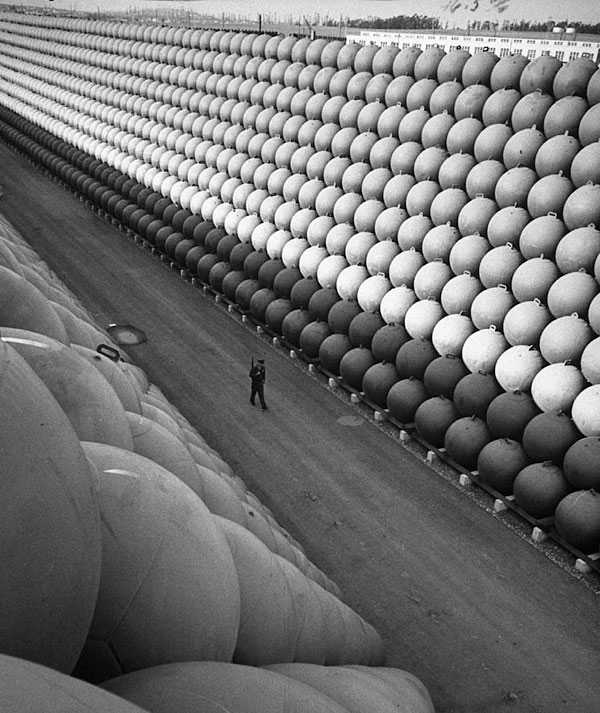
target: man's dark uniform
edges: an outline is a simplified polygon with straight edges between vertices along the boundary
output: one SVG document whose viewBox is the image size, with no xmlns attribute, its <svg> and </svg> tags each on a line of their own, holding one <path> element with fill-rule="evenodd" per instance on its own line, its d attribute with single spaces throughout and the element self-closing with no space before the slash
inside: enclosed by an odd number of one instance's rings
<svg viewBox="0 0 600 713">
<path fill-rule="evenodd" d="M 266 410 L 267 408 L 264 396 L 264 385 L 266 377 L 266 372 L 264 364 L 264 360 L 258 360 L 257 364 L 252 363 L 249 375 L 251 379 L 251 391 L 250 402 L 254 405 L 257 394 L 261 404 L 262 410 Z"/>
</svg>

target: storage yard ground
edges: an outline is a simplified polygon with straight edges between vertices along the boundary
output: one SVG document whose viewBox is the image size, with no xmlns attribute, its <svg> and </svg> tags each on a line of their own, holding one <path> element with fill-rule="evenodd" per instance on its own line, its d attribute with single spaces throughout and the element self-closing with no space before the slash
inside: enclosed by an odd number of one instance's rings
<svg viewBox="0 0 600 713">
<path fill-rule="evenodd" d="M 6 147 L 0 146 L 3 190 L 0 209 L 102 326 L 128 323 L 146 332 L 147 342 L 129 349 L 131 356 L 284 525 L 303 544 L 309 557 L 339 584 L 349 604 L 376 627 L 385 640 L 389 664 L 414 672 L 429 687 L 438 713 L 489 713 L 513 709 L 525 713 L 597 713 L 600 696 L 600 623 L 597 589 L 550 560 L 547 556 L 471 500 L 311 376 L 282 350 L 275 348 L 240 321 L 82 205 L 77 198 Z M 267 358 L 269 412 L 263 413 L 248 404 L 250 356 L 261 353 Z"/>
</svg>

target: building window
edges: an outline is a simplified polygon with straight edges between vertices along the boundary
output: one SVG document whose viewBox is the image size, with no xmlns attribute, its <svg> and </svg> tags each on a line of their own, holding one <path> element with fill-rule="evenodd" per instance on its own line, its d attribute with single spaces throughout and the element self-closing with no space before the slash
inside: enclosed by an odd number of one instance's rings
<svg viewBox="0 0 600 713">
<path fill-rule="evenodd" d="M 569 60 L 573 60 L 578 58 L 579 56 L 579 52 L 575 51 L 571 51 L 569 54 Z"/>
<path fill-rule="evenodd" d="M 536 51 L 535 49 L 531 49 L 527 51 L 527 58 L 531 60 L 535 58 L 536 56 Z"/>
<path fill-rule="evenodd" d="M 555 56 L 558 60 L 563 61 L 564 57 L 564 51 L 557 51 L 555 54 Z"/>
<path fill-rule="evenodd" d="M 500 57 L 508 56 L 510 53 L 510 49 L 506 47 L 500 49 Z"/>
</svg>

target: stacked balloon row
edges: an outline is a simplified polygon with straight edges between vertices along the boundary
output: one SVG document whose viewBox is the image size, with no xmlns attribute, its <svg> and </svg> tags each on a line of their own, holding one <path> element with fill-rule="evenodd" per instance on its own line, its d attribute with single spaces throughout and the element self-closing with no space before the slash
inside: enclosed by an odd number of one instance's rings
<svg viewBox="0 0 600 713">
<path fill-rule="evenodd" d="M 432 713 L 433 707 L 427 688 L 414 675 L 385 665 L 382 640 L 372 627 L 340 599 L 339 588 L 307 558 L 302 549 L 184 417 L 113 342 L 6 219 L 0 215 L 0 409 L 2 493 L 0 515 L 2 606 L 0 613 L 0 708 L 17 712 L 62 710 L 166 713 L 175 709 L 182 711 L 213 710 L 241 713 L 252 711 L 340 712 L 360 709 Z"/>
<path fill-rule="evenodd" d="M 34 123 L 47 139 L 45 162 L 88 200 L 129 227 L 158 250 L 375 404 L 468 470 L 496 492 L 509 497 L 532 519 L 554 518 L 557 530 L 570 545 L 585 553 L 597 552 L 600 541 L 600 500 L 596 495 L 600 458 L 600 230 L 600 69 L 588 58 L 563 63 L 553 57 L 496 56 L 492 52 L 365 46 L 337 41 L 219 30 L 203 30 L 4 14 L 0 29 L 3 44 L 0 69 L 5 82 L 0 102 L 31 142 Z"/>
</svg>

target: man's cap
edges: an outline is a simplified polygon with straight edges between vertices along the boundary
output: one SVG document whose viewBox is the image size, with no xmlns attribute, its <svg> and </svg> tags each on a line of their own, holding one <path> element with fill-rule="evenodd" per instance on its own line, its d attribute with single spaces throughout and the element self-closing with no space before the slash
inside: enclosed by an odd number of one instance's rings
<svg viewBox="0 0 600 713">
<path fill-rule="evenodd" d="M 261 359 L 258 359 L 259 364 L 260 363 L 264 363 L 265 360 L 263 358 L 259 358 Z"/>
</svg>

